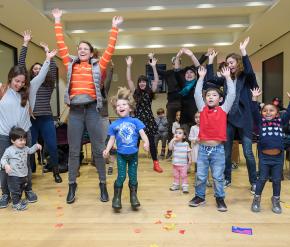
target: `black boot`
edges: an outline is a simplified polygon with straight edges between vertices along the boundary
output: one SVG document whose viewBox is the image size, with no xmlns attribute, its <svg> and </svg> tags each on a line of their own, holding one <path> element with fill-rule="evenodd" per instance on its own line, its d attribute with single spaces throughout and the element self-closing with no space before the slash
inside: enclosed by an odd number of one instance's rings
<svg viewBox="0 0 290 247">
<path fill-rule="evenodd" d="M 135 185 L 131 185 L 129 182 L 130 196 L 130 202 L 133 209 L 138 208 L 136 207 L 140 207 L 140 203 L 137 197 L 137 193 L 138 183 Z"/>
<path fill-rule="evenodd" d="M 105 202 L 109 201 L 109 197 L 106 186 L 106 183 L 101 183 L 100 181 L 99 185 L 101 194 L 100 197 L 100 201 Z"/>
<path fill-rule="evenodd" d="M 59 170 L 58 166 L 54 166 L 52 169 L 54 178 L 56 183 L 62 183 L 62 178 L 60 176 Z"/>
<path fill-rule="evenodd" d="M 117 210 L 121 209 L 122 208 L 121 199 L 122 192 L 123 186 L 119 187 L 116 185 L 116 181 L 115 180 L 114 187 L 114 196 L 112 202 L 112 207 Z"/>
<path fill-rule="evenodd" d="M 66 199 L 68 204 L 74 203 L 75 199 L 75 193 L 77 188 L 77 184 L 75 183 L 71 183 L 73 184 L 69 184 L 69 190 L 67 195 L 67 199 Z"/>
</svg>

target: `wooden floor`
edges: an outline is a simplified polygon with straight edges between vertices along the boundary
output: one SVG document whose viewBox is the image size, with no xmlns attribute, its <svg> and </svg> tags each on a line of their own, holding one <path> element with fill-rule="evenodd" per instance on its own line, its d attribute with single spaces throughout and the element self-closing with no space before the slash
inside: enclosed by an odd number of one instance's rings
<svg viewBox="0 0 290 247">
<path fill-rule="evenodd" d="M 147 158 L 141 156 L 139 164 L 139 198 L 142 205 L 139 211 L 132 211 L 129 204 L 127 181 L 124 185 L 123 198 L 123 208 L 120 213 L 115 213 L 111 207 L 111 202 L 103 203 L 99 201 L 98 177 L 94 167 L 87 165 L 81 165 L 81 175 L 78 181 L 77 201 L 71 205 L 66 204 L 67 182 L 67 174 L 62 175 L 64 182 L 58 185 L 53 182 L 51 174 L 42 175 L 38 173 L 33 176 L 34 183 L 33 187 L 39 197 L 39 201 L 34 204 L 30 204 L 28 210 L 21 212 L 13 211 L 10 205 L 7 209 L 0 209 L 0 240 L 1 246 L 70 246 L 105 246 L 127 246 L 167 247 L 176 246 L 264 246 L 274 246 L 285 247 L 290 245 L 290 180 L 282 181 L 282 202 L 283 211 L 281 215 L 272 214 L 270 200 L 272 191 L 270 183 L 266 185 L 262 200 L 262 212 L 255 214 L 250 211 L 252 197 L 250 193 L 246 170 L 243 159 L 239 168 L 233 171 L 233 180 L 232 186 L 226 189 L 226 200 L 229 210 L 225 213 L 221 213 L 216 210 L 212 188 L 207 191 L 207 202 L 205 206 L 194 208 L 187 206 L 188 202 L 192 197 L 194 192 L 193 186 L 190 186 L 190 195 L 185 195 L 179 192 L 172 192 L 168 190 L 172 182 L 171 165 L 169 161 L 160 161 L 165 171 L 162 175 L 152 171 L 152 162 Z M 231 233 L 232 226 L 248 227 L 253 229 L 253 236 Z M 111 199 L 113 194 L 113 183 L 116 177 L 116 169 L 114 175 L 108 177 L 108 188 Z M 172 211 L 172 217 L 168 219 L 164 216 L 168 210 Z M 194 173 L 190 173 L 190 184 L 193 184 Z"/>
</svg>

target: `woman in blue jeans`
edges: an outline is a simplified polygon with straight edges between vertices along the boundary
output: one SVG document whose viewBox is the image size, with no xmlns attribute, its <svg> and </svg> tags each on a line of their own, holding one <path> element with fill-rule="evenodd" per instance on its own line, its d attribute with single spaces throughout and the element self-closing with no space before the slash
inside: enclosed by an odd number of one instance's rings
<svg viewBox="0 0 290 247">
<path fill-rule="evenodd" d="M 249 36 L 240 45 L 241 56 L 235 53 L 229 54 L 226 58 L 226 62 L 231 72 L 231 76 L 234 81 L 236 92 L 236 98 L 227 118 L 227 140 L 225 143 L 225 150 L 226 162 L 224 176 L 225 174 L 225 187 L 230 186 L 231 182 L 231 156 L 234 136 L 237 130 L 241 139 L 241 140 L 248 171 L 249 181 L 251 185 L 251 192 L 254 193 L 256 185 L 256 164 L 252 149 L 253 116 L 252 118 L 251 104 L 252 100 L 251 89 L 258 87 L 255 74 L 252 68 L 251 63 L 247 54 L 246 49 L 249 42 Z M 225 77 L 216 77 L 214 82 L 224 87 L 224 91 L 226 91 Z M 211 64 L 208 68 L 209 79 L 213 78 L 213 70 Z M 209 61 L 210 64 L 213 61 Z"/>
<path fill-rule="evenodd" d="M 50 66 L 50 70 L 47 75 L 43 83 L 38 90 L 36 96 L 35 106 L 33 111 L 31 115 L 31 119 L 32 127 L 31 126 L 32 146 L 36 143 L 40 134 L 44 141 L 45 147 L 49 154 L 49 168 L 51 168 L 53 172 L 54 179 L 56 183 L 62 183 L 62 178 L 60 177 L 59 170 L 58 159 L 57 146 L 56 131 L 53 118 L 52 113 L 50 102 L 56 79 L 57 68 L 54 60 L 52 60 Z M 21 51 L 19 59 L 19 65 L 26 67 L 26 61 L 27 50 L 28 44 L 31 39 L 31 32 L 26 30 L 23 34 L 24 40 Z M 30 80 L 37 76 L 42 66 L 42 63 L 36 63 L 31 66 L 30 72 L 29 70 Z M 32 170 L 35 170 L 35 158 L 33 154 L 31 161 Z M 44 43 L 39 44 L 43 47 L 46 52 L 49 51 L 48 46 Z"/>
</svg>

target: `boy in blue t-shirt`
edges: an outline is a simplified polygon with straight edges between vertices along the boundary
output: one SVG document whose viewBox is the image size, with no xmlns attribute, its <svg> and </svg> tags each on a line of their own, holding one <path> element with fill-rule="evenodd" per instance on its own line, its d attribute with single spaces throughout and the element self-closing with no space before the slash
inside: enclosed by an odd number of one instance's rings
<svg viewBox="0 0 290 247">
<path fill-rule="evenodd" d="M 130 194 L 130 201 L 132 208 L 140 207 L 140 203 L 137 197 L 137 191 L 138 183 L 137 178 L 138 156 L 138 148 L 137 144 L 140 135 L 144 143 L 144 149 L 149 152 L 149 142 L 144 130 L 145 126 L 139 119 L 130 117 L 130 112 L 133 111 L 135 104 L 131 91 L 124 87 L 120 87 L 116 95 L 111 100 L 113 107 L 120 118 L 115 121 L 110 125 L 108 133 L 110 138 L 106 148 L 103 152 L 103 156 L 106 158 L 109 154 L 110 149 L 114 146 L 115 139 L 117 144 L 117 155 L 118 177 L 114 184 L 114 195 L 112 203 L 112 207 L 117 210 L 122 209 L 121 198 L 123 184 L 126 178 L 127 162 L 128 164 L 128 170 Z"/>
</svg>

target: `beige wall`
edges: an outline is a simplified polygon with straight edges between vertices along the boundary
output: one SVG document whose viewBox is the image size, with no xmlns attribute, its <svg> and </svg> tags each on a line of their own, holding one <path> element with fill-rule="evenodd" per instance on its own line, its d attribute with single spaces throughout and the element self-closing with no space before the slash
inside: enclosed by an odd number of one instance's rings
<svg viewBox="0 0 290 247">
<path fill-rule="evenodd" d="M 284 95 L 283 99 L 284 105 L 288 105 L 289 100 L 288 99 L 286 92 L 290 92 L 290 37 L 290 32 L 287 33 L 287 34 L 281 37 L 264 48 L 261 49 L 250 57 L 253 67 L 257 77 L 258 84 L 262 87 L 262 62 L 282 52 L 283 52 L 284 56 L 283 81 L 283 95 Z"/>
</svg>

